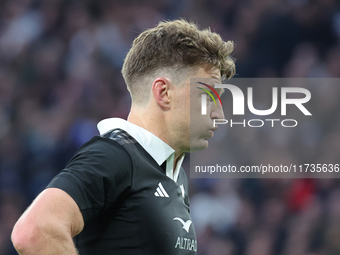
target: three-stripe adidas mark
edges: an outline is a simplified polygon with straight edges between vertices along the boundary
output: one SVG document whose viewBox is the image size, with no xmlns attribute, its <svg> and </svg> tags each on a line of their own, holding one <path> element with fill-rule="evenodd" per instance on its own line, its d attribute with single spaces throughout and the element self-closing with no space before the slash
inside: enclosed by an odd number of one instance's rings
<svg viewBox="0 0 340 255">
<path fill-rule="evenodd" d="M 168 193 L 166 191 L 160 181 L 159 183 L 155 193 L 153 194 L 157 197 L 169 197 Z"/>
</svg>

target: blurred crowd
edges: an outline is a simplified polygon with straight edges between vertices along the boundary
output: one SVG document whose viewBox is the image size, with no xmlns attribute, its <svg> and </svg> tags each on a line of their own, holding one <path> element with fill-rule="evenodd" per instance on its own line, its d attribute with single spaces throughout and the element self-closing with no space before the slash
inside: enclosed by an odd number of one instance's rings
<svg viewBox="0 0 340 255">
<path fill-rule="evenodd" d="M 149 0 L 142 1 L 131 0 L 1 0 L 0 5 L 0 255 L 16 255 L 10 241 L 10 234 L 15 221 L 36 196 L 65 165 L 79 146 L 98 133 L 96 125 L 101 119 L 111 117 L 127 117 L 130 105 L 130 99 L 120 72 L 124 58 L 134 38 L 143 30 L 154 26 L 161 20 L 182 17 L 221 34 L 224 40 L 234 40 L 236 48 L 233 56 L 236 60 L 237 77 L 340 77 L 340 3 L 335 0 Z M 198 255 L 234 254 L 239 255 L 268 255 L 273 254 L 292 255 L 313 254 L 317 255 L 340 254 L 340 182 L 336 179 L 190 179 L 191 210 L 198 237 Z M 309 155 L 318 156 L 326 162 L 333 161 L 340 163 L 340 131 L 338 90 L 334 91 L 329 87 L 320 85 L 320 101 L 314 107 L 319 110 L 318 119 L 324 123 L 332 123 L 331 128 L 326 125 L 308 127 L 297 137 L 266 138 L 250 133 L 246 137 L 240 133 L 228 138 L 232 142 L 229 159 L 235 162 L 253 162 L 250 156 L 252 150 L 256 150 L 263 158 L 280 155 L 287 160 L 293 155 L 303 161 Z M 258 148 L 254 148 L 253 144 L 263 144 Z"/>
</svg>

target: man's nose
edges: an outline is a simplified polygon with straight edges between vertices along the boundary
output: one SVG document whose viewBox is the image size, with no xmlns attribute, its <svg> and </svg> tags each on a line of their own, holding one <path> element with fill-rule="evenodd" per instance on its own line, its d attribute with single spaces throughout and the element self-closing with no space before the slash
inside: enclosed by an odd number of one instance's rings
<svg viewBox="0 0 340 255">
<path fill-rule="evenodd" d="M 225 118 L 223 109 L 220 103 L 217 103 L 216 107 L 215 105 L 214 105 L 211 112 L 211 118 L 214 119 L 223 119 Z"/>
</svg>

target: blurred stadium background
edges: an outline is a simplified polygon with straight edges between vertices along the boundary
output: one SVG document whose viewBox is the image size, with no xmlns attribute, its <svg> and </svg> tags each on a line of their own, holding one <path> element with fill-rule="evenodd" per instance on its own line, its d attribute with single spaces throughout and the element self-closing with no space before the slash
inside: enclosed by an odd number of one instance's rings
<svg viewBox="0 0 340 255">
<path fill-rule="evenodd" d="M 340 2 L 335 0 L 184 0 L 147 1 L 119 0 L 0 0 L 0 255 L 16 254 L 10 242 L 10 234 L 14 223 L 34 198 L 65 165 L 78 147 L 97 133 L 96 124 L 101 119 L 114 116 L 125 118 L 129 110 L 130 99 L 120 72 L 124 57 L 133 39 L 145 28 L 153 27 L 161 20 L 183 17 L 220 33 L 225 40 L 234 40 L 236 44 L 237 77 L 340 77 Z M 190 179 L 191 210 L 198 237 L 198 255 L 205 255 L 282 255 L 326 255 L 340 254 L 340 182 L 336 179 Z M 305 145 L 298 138 L 292 144 L 269 138 L 263 149 L 268 151 L 279 148 L 282 155 L 290 155 L 290 149 L 313 150 L 316 138 L 323 141 L 323 154 L 330 159 L 340 161 L 340 125 L 339 118 L 340 100 L 334 96 L 333 91 L 325 87 L 321 89 L 324 96 L 323 121 L 337 121 L 336 129 L 327 130 L 327 126 L 309 129 L 304 138 Z M 247 143 L 246 139 L 235 137 L 235 142 Z M 247 151 L 240 151 L 240 155 L 247 157 Z"/>
</svg>

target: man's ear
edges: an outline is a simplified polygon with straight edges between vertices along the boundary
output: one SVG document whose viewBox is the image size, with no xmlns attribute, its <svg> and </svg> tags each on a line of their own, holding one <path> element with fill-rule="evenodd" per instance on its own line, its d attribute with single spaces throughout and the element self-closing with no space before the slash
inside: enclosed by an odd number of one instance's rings
<svg viewBox="0 0 340 255">
<path fill-rule="evenodd" d="M 169 109 L 170 107 L 171 98 L 170 95 L 169 91 L 171 83 L 169 79 L 163 77 L 159 77 L 154 80 L 152 86 L 152 93 L 154 98 L 158 105 L 162 107 L 162 108 Z"/>
</svg>

